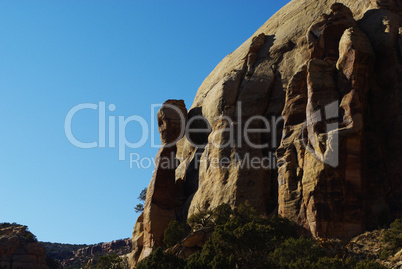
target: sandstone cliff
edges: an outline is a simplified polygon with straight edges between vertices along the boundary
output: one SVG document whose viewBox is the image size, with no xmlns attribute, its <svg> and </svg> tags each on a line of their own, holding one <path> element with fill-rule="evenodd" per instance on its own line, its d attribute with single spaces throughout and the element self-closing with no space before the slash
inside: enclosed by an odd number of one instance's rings
<svg viewBox="0 0 402 269">
<path fill-rule="evenodd" d="M 37 242 L 33 234 L 28 231 L 26 226 L 10 224 L 12 225 L 1 224 L 0 229 L 0 268 L 11 269 L 23 268 L 26 269 L 48 269 L 45 249 L 41 243 Z"/>
<path fill-rule="evenodd" d="M 393 218 L 402 216 L 402 161 L 401 146 L 402 126 L 402 1 L 341 0 L 337 1 L 293 0 L 269 20 L 249 39 L 220 63 L 205 80 L 199 88 L 192 106 L 182 119 L 175 119 L 176 127 L 161 129 L 161 140 L 169 138 L 169 142 L 182 137 L 177 130 L 179 123 L 187 123 L 188 134 L 169 148 L 163 146 L 158 154 L 175 153 L 181 164 L 163 170 L 158 162 L 147 195 L 144 212 L 134 226 L 131 266 L 150 253 L 152 247 L 162 244 L 163 232 L 170 220 L 185 221 L 188 216 L 201 210 L 214 208 L 222 203 L 227 203 L 234 207 L 248 200 L 261 214 L 277 213 L 297 223 L 303 231 L 316 237 L 349 239 L 367 230 L 389 222 Z M 162 126 L 166 125 L 162 113 L 157 117 Z M 250 167 L 250 160 L 256 160 L 256 165 Z M 184 103 L 174 104 L 183 109 Z"/>
</svg>

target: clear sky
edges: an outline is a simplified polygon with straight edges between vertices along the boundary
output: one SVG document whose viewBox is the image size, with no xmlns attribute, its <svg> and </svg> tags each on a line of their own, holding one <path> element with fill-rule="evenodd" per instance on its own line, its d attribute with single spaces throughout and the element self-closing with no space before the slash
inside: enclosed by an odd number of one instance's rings
<svg viewBox="0 0 402 269">
<path fill-rule="evenodd" d="M 72 135 L 82 142 L 99 142 L 99 103 L 104 102 L 106 106 L 106 128 L 109 129 L 108 116 L 115 120 L 118 127 L 118 117 L 139 116 L 145 120 L 150 134 L 152 120 L 151 105 L 163 103 L 166 99 L 184 99 L 189 109 L 200 84 L 220 61 L 244 42 L 272 15 L 289 1 L 285 0 L 269 1 L 246 0 L 216 1 L 153 1 L 131 0 L 112 1 L 50 0 L 29 1 L 25 0 L 13 1 L 0 2 L 0 200 L 0 222 L 15 222 L 27 225 L 39 240 L 64 243 L 94 243 L 110 241 L 131 236 L 133 226 L 138 216 L 134 210 L 139 192 L 147 186 L 152 176 L 153 166 L 146 169 L 130 168 L 129 154 L 138 154 L 146 167 L 158 150 L 152 147 L 150 135 L 145 144 L 137 149 L 127 149 L 125 161 L 119 160 L 118 140 L 119 134 L 116 126 L 116 148 L 111 147 L 107 130 L 105 147 L 82 149 L 71 144 L 65 133 L 65 119 L 70 109 L 80 104 L 90 103 L 98 106 L 96 110 L 87 108 L 77 112 L 72 119 Z M 140 140 L 144 128 L 137 122 L 127 123 L 125 133 L 128 141 L 135 142 Z M 111 103 L 115 106 L 114 112 L 107 109 Z M 157 131 L 155 142 L 159 142 Z"/>
</svg>

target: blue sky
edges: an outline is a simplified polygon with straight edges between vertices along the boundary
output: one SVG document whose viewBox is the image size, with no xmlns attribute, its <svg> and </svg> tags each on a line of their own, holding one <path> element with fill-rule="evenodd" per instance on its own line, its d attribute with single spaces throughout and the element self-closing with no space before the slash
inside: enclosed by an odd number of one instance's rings
<svg viewBox="0 0 402 269">
<path fill-rule="evenodd" d="M 127 161 L 119 161 L 118 149 L 109 147 L 85 149 L 74 147 L 66 137 L 64 127 L 65 117 L 71 108 L 84 103 L 115 105 L 115 111 L 106 110 L 106 116 L 114 118 L 139 115 L 151 125 L 151 104 L 159 104 L 168 99 L 184 99 L 189 109 L 198 88 L 204 79 L 223 58 L 238 47 L 260 27 L 267 19 L 288 2 L 283 0 L 277 1 L 168 1 L 52 1 L 20 1 L 0 1 L 0 125 L 0 222 L 15 222 L 27 225 L 39 240 L 64 243 L 95 243 L 130 237 L 137 215 L 134 210 L 139 192 L 147 186 L 152 176 L 153 167 L 146 169 L 130 168 L 128 154 L 135 153 L 144 158 L 154 158 L 157 148 L 152 148 L 150 138 L 145 145 L 137 149 L 127 149 Z M 98 141 L 98 110 L 85 109 L 75 115 L 72 122 L 72 132 L 77 139 L 84 142 Z M 141 126 L 133 121 L 126 128 L 127 139 L 134 142 L 141 138 Z"/>
</svg>

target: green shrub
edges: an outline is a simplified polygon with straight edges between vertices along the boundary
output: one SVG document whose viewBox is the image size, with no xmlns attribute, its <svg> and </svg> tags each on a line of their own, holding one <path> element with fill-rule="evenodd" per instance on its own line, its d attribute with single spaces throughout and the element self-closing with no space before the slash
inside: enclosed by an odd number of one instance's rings
<svg viewBox="0 0 402 269">
<path fill-rule="evenodd" d="M 118 256 L 116 253 L 113 253 L 109 255 L 102 256 L 96 259 L 96 267 L 93 266 L 95 265 L 87 264 L 83 266 L 85 267 L 80 267 L 83 265 L 78 264 L 76 265 L 80 268 L 89 269 L 97 268 L 95 269 L 125 269 L 129 268 L 127 258 L 123 258 Z"/>
<path fill-rule="evenodd" d="M 63 268 L 61 264 L 56 260 L 52 258 L 47 255 L 46 258 L 46 263 L 49 268 L 50 269 L 56 269 Z"/>
<path fill-rule="evenodd" d="M 299 239 L 291 238 L 288 239 L 278 247 L 269 255 L 272 263 L 281 268 L 301 268 L 299 264 L 318 263 L 319 259 L 324 257 L 327 255 L 323 250 L 318 244 L 316 240 L 309 238 L 300 237 Z"/>
<path fill-rule="evenodd" d="M 141 204 L 137 204 L 134 208 L 134 209 L 136 213 L 143 212 L 144 210 L 144 204 L 140 203 Z"/>
<path fill-rule="evenodd" d="M 190 227 L 194 230 L 202 229 L 203 228 L 208 227 L 212 227 L 213 225 L 212 220 L 211 222 L 212 211 L 201 211 L 199 212 L 194 214 L 188 217 L 187 222 Z"/>
<path fill-rule="evenodd" d="M 25 237 L 25 241 L 28 243 L 34 243 L 38 242 L 38 241 L 35 235 L 30 232 L 27 231 L 27 233 Z"/>
<path fill-rule="evenodd" d="M 164 241 L 165 245 L 169 248 L 174 246 L 178 243 L 188 235 L 190 231 L 190 227 L 184 223 L 181 223 L 175 220 L 170 222 L 168 226 L 165 230 L 164 233 Z"/>
<path fill-rule="evenodd" d="M 184 269 L 185 267 L 185 261 L 171 254 L 167 253 L 164 252 L 162 248 L 159 247 L 148 256 L 137 264 L 136 269 Z"/>
<path fill-rule="evenodd" d="M 385 259 L 390 256 L 396 253 L 396 251 L 397 251 L 402 248 L 402 221 L 401 219 L 397 219 L 392 223 L 390 227 L 385 233 L 383 238 L 383 242 L 389 243 L 389 246 L 384 249 L 380 254 L 380 259 Z"/>
<path fill-rule="evenodd" d="M 128 269 L 129 267 L 128 263 L 128 259 L 124 257 L 124 258 L 119 256 L 115 253 L 111 253 L 113 254 L 98 257 L 98 258 L 95 257 L 96 262 L 95 266 L 90 263 L 87 264 L 82 267 L 82 262 L 78 261 L 76 262 L 78 263 L 70 267 L 76 268 L 91 269 Z"/>
<path fill-rule="evenodd" d="M 160 247 L 137 265 L 136 269 L 168 269 L 172 268 L 187 269 L 261 269 L 265 268 L 282 269 L 363 269 L 370 268 L 377 269 L 385 268 L 373 261 L 364 261 L 358 262 L 352 258 L 344 260 L 337 258 L 329 258 L 315 239 L 301 237 L 296 239 L 297 234 L 294 224 L 288 220 L 277 216 L 269 218 L 259 216 L 255 210 L 246 203 L 233 210 L 227 205 L 223 205 L 211 211 L 200 212 L 192 216 L 188 221 L 195 227 L 214 227 L 213 233 L 200 252 L 192 255 L 185 261 L 165 252 Z M 165 244 L 171 246 L 183 237 L 179 222 L 171 222 L 165 232 Z"/>
<path fill-rule="evenodd" d="M 223 225 L 227 222 L 228 222 L 233 213 L 233 211 L 229 205 L 227 204 L 221 204 L 212 211 L 212 221 L 214 225 Z"/>
<path fill-rule="evenodd" d="M 316 262 L 312 264 L 311 263 L 311 268 L 314 269 L 333 269 L 348 268 L 347 263 L 347 261 L 345 265 L 345 262 L 343 260 L 336 258 L 322 257 Z"/>
<path fill-rule="evenodd" d="M 145 201 L 146 200 L 147 188 L 145 187 L 140 193 L 140 194 L 137 199 L 141 201 Z"/>
<path fill-rule="evenodd" d="M 289 238 L 269 255 L 270 259 L 270 268 L 297 269 L 338 269 L 342 268 L 347 269 L 383 269 L 384 267 L 374 261 L 366 260 L 358 262 L 353 258 L 349 258 L 344 260 L 337 258 L 331 258 L 326 256 L 326 254 L 318 244 L 316 240 L 311 238 L 306 238 L 300 237 L 299 239 Z"/>
<path fill-rule="evenodd" d="M 144 203 L 146 199 L 147 188 L 144 188 L 140 193 L 137 199 L 142 202 L 138 204 L 134 207 L 134 209 L 136 213 L 143 212 L 144 210 Z"/>
<path fill-rule="evenodd" d="M 268 254 L 286 239 L 295 234 L 294 227 L 289 221 L 277 217 L 271 218 L 264 218 L 259 216 L 254 209 L 246 205 L 242 205 L 230 215 L 226 222 L 216 226 L 211 238 L 205 244 L 200 254 L 192 256 L 188 261 L 186 268 L 190 269 L 205 268 L 267 268 L 268 264 Z"/>
<path fill-rule="evenodd" d="M 378 263 L 374 261 L 370 260 L 363 260 L 365 261 L 360 261 L 360 262 L 356 264 L 355 269 L 386 269 L 386 267 L 381 265 Z"/>
<path fill-rule="evenodd" d="M 101 256 L 101 257 L 97 259 L 96 266 L 97 264 L 96 269 L 127 269 L 128 267 L 128 262 L 126 258 L 122 258 L 117 255 L 118 254 L 113 253 L 113 254 L 105 256 Z"/>
<path fill-rule="evenodd" d="M 217 225 L 221 225 L 227 222 L 233 213 L 232 209 L 231 208 L 228 204 L 222 204 L 212 210 L 200 211 L 190 216 L 187 220 L 188 225 L 194 230 L 196 230 L 208 227 L 213 227 Z"/>
<path fill-rule="evenodd" d="M 1 222 L 0 225 L 0 229 L 5 228 L 12 227 L 23 226 L 14 222 L 12 223 L 5 222 Z"/>
</svg>

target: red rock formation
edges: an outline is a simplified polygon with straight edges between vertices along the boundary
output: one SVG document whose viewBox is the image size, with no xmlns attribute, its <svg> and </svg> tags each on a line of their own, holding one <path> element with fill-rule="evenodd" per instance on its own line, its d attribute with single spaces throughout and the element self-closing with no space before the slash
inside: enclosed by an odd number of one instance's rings
<svg viewBox="0 0 402 269">
<path fill-rule="evenodd" d="M 347 239 L 364 231 L 366 222 L 366 209 L 367 203 L 365 195 L 366 185 L 364 174 L 364 147 L 363 135 L 364 129 L 363 114 L 366 109 L 365 101 L 368 90 L 370 75 L 373 69 L 375 58 L 374 53 L 368 38 L 358 27 L 350 9 L 341 4 L 334 4 L 330 15 L 325 15 L 311 26 L 308 33 L 311 55 L 302 75 L 296 74 L 297 84 L 302 90 L 304 104 L 300 110 L 299 121 L 293 124 L 287 120 L 285 131 L 295 130 L 298 136 L 294 138 L 285 138 L 278 153 L 283 165 L 280 169 L 281 181 L 279 192 L 279 214 L 297 222 L 318 237 L 334 237 Z M 293 103 L 301 99 L 293 99 L 295 85 L 291 83 L 286 106 L 283 112 L 285 119 L 292 118 L 294 112 L 291 108 Z M 286 173 L 295 164 L 299 172 L 295 174 Z M 297 192 L 297 196 L 289 195 L 290 191 Z M 301 139 L 302 145 L 295 146 Z M 303 109 L 305 109 L 305 119 L 303 119 Z M 301 160 L 296 162 L 288 158 Z"/>
<path fill-rule="evenodd" d="M 147 190 L 144 212 L 140 215 L 134 228 L 132 244 L 133 246 L 133 252 L 130 258 L 130 264 L 135 265 L 137 261 L 149 255 L 153 248 L 163 245 L 163 239 L 164 231 L 167 227 L 169 222 L 176 219 L 176 198 L 175 171 L 177 167 L 176 153 L 177 149 L 176 144 L 184 135 L 187 118 L 187 111 L 183 100 L 168 100 L 163 105 L 157 114 L 159 130 L 161 138 L 162 146 L 156 156 L 155 171 L 151 181 Z"/>
<path fill-rule="evenodd" d="M 401 1 L 341 0 L 336 3 L 326 0 L 293 0 L 263 25 L 253 36 L 221 62 L 203 82 L 188 113 L 189 127 L 204 130 L 201 134 L 191 133 L 177 144 L 177 157 L 180 161 L 178 168 L 163 175 L 156 172 L 150 184 L 156 187 L 155 175 L 161 175 L 166 190 L 163 202 L 166 208 L 153 207 L 151 203 L 153 194 L 148 195 L 144 213 L 135 226 L 132 239 L 140 246 L 151 246 L 150 242 L 161 242 L 162 229 L 171 217 L 184 222 L 190 214 L 203 210 L 212 209 L 225 202 L 234 207 L 248 200 L 262 214 L 277 213 L 296 222 L 304 231 L 317 237 L 333 237 L 349 239 L 365 230 L 374 228 L 402 215 L 402 156 L 401 152 L 402 122 L 402 28 Z M 252 168 L 240 165 L 247 160 L 268 158 L 277 151 L 278 166 Z M 134 250 L 134 262 L 144 257 L 150 252 Z M 162 224 L 153 231 L 148 224 L 160 219 Z M 172 197 L 173 193 L 172 174 L 176 175 L 176 197 Z M 247 127 L 257 130 L 244 136 Z M 247 123 L 253 117 L 258 120 Z"/>
<path fill-rule="evenodd" d="M 27 226 L 17 225 L 13 225 L 4 228 L 0 228 L 0 268 L 13 269 L 17 269 L 21 268 L 28 269 L 48 269 L 45 250 L 42 244 L 37 242 L 33 235 L 27 230 Z"/>
<path fill-rule="evenodd" d="M 83 257 L 88 257 L 88 259 L 91 257 L 95 257 L 95 255 L 103 255 L 101 256 L 107 255 L 111 253 L 115 253 L 119 255 L 123 255 L 127 253 L 131 248 L 132 243 L 131 239 L 120 239 L 122 240 L 117 240 L 110 242 L 105 243 L 101 243 L 94 245 L 88 246 L 90 247 L 81 248 L 75 251 L 73 251 L 73 255 L 76 257 L 85 256 Z"/>
</svg>

